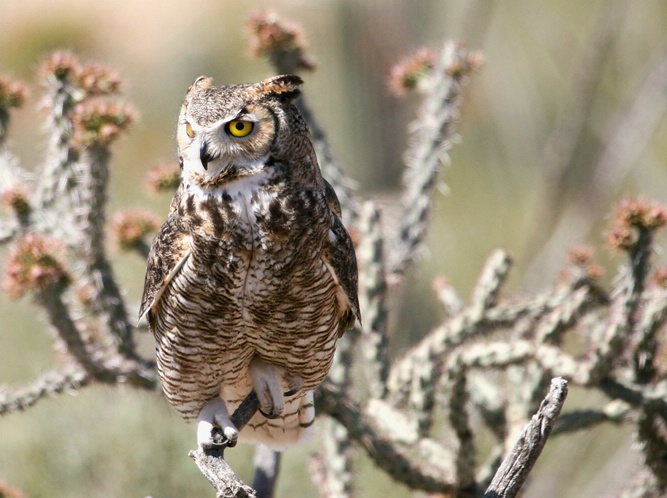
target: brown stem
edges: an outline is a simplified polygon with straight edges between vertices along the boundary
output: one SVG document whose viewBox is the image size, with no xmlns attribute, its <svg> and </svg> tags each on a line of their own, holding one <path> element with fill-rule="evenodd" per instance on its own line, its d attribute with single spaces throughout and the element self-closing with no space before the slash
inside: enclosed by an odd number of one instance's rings
<svg viewBox="0 0 667 498">
<path fill-rule="evenodd" d="M 543 401 L 538 411 L 524 429 L 515 445 L 503 462 L 485 493 L 483 498 L 512 498 L 517 496 L 547 441 L 556 419 L 560 413 L 568 392 L 567 382 L 561 378 L 552 379 L 550 391 Z"/>
</svg>

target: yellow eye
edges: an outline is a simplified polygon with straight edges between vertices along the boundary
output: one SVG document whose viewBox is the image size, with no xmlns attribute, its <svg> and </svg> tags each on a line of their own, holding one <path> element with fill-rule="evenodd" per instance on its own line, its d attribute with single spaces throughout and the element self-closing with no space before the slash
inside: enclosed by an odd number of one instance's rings
<svg viewBox="0 0 667 498">
<path fill-rule="evenodd" d="M 195 133 L 190 123 L 186 121 L 186 131 L 187 135 L 191 138 L 193 138 L 195 137 Z"/>
<path fill-rule="evenodd" d="M 236 137 L 245 137 L 249 135 L 252 131 L 254 127 L 254 123 L 248 121 L 234 120 L 226 124 L 226 130 L 229 135 Z"/>
</svg>

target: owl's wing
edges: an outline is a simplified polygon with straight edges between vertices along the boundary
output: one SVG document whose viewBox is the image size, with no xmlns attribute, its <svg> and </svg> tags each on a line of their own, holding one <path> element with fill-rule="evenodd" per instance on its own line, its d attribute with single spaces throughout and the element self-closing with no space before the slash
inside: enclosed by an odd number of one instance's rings
<svg viewBox="0 0 667 498">
<path fill-rule="evenodd" d="M 333 187 L 331 185 L 326 179 L 322 178 L 324 186 L 324 194 L 325 200 L 330 210 L 334 212 L 339 219 L 343 218 L 342 217 L 342 211 L 341 207 L 340 202 Z"/>
<path fill-rule="evenodd" d="M 338 299 L 343 305 L 344 314 L 339 327 L 339 336 L 354 325 L 356 319 L 361 325 L 358 297 L 358 274 L 356 258 L 352 240 L 337 214 L 332 212 L 333 221 L 328 238 L 324 245 L 322 257 L 324 262 L 339 286 L 339 292 Z"/>
<path fill-rule="evenodd" d="M 191 253 L 189 232 L 179 215 L 173 211 L 158 233 L 153 243 L 149 254 L 143 294 L 139 314 L 139 322 L 148 317 L 149 314 L 159 302 L 161 296 L 173 278 L 179 271 L 187 260 Z"/>
</svg>

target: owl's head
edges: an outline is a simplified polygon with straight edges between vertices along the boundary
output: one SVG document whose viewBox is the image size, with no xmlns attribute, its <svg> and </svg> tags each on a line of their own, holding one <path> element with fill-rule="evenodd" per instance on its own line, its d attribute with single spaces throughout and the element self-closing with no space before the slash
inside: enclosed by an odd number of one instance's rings
<svg viewBox="0 0 667 498">
<path fill-rule="evenodd" d="M 299 95 L 299 86 L 303 83 L 300 77 L 293 75 L 276 76 L 255 84 L 213 86 L 211 78 L 200 76 L 188 89 L 179 117 L 177 135 L 179 159 L 184 181 L 205 185 L 220 184 L 229 179 L 253 174 L 264 168 L 267 160 L 280 143 L 285 140 L 295 123 L 291 115 L 296 112 L 290 102 Z"/>
</svg>

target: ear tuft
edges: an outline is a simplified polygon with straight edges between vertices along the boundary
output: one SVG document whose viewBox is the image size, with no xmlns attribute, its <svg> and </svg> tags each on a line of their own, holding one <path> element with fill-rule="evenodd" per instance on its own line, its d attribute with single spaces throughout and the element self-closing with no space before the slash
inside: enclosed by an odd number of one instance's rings
<svg viewBox="0 0 667 498">
<path fill-rule="evenodd" d="M 188 94 L 194 91 L 198 91 L 205 90 L 213 86 L 213 78 L 205 76 L 199 76 L 192 84 L 188 89 Z"/>
<path fill-rule="evenodd" d="M 288 101 L 294 99 L 300 95 L 300 90 L 299 88 L 303 81 L 299 76 L 293 75 L 282 75 L 267 79 L 259 83 L 257 89 L 259 93 L 279 98 L 279 99 Z"/>
</svg>

